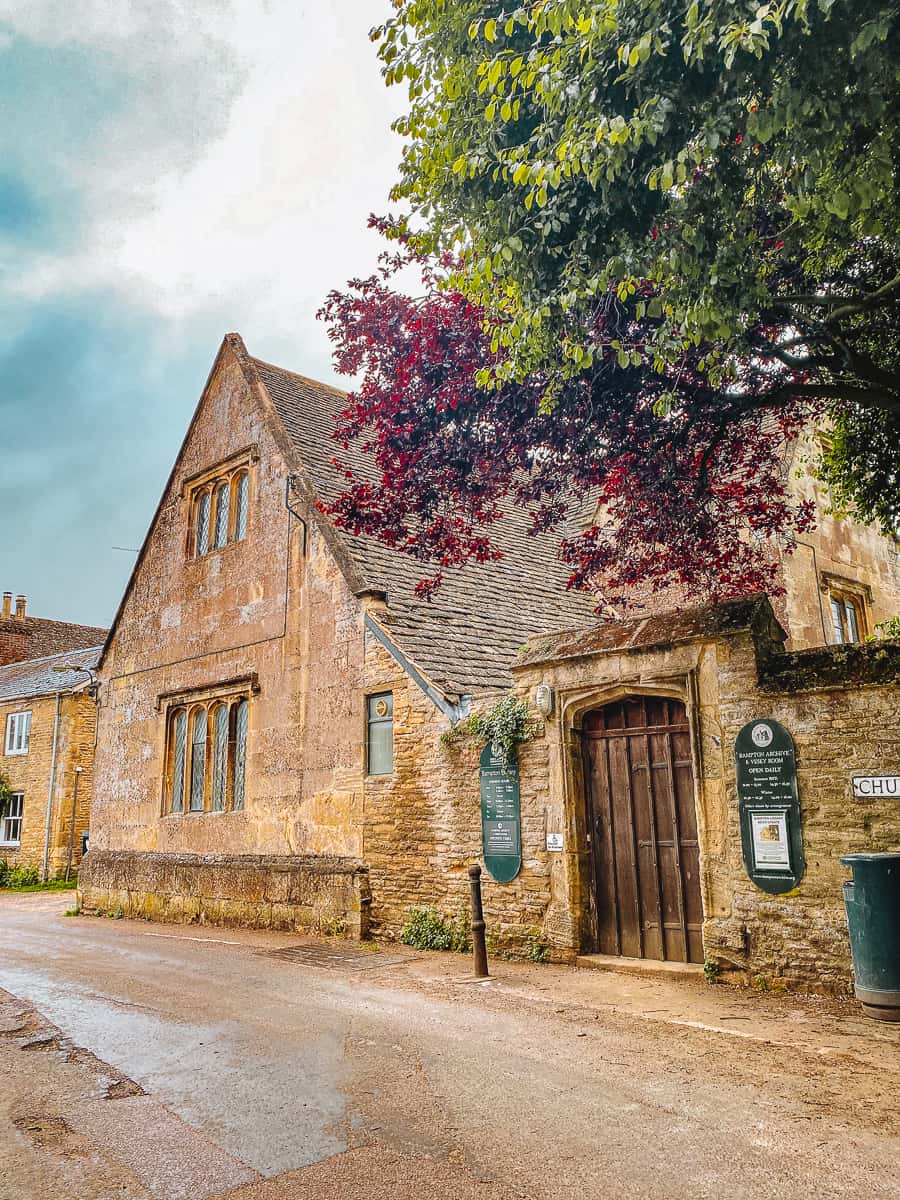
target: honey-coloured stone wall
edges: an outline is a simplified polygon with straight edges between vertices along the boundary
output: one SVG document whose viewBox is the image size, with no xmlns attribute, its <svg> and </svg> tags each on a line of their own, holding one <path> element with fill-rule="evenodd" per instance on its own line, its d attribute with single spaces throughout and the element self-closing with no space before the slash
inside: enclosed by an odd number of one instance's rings
<svg viewBox="0 0 900 1200">
<path fill-rule="evenodd" d="M 51 771 L 56 713 L 56 695 L 0 702 L 0 770 L 7 778 L 12 791 L 24 793 L 20 847 L 0 845 L 0 857 L 15 865 L 42 868 L 47 824 L 48 797 L 51 793 Z M 96 707 L 90 693 L 84 690 L 60 695 L 55 767 L 53 771 L 50 822 L 48 877 L 55 878 L 65 873 L 71 839 L 73 872 L 77 872 L 81 857 L 82 835 L 89 827 L 92 794 Z M 26 711 L 32 713 L 29 752 L 24 755 L 5 755 L 5 728 L 8 714 Z M 81 768 L 76 797 L 75 790 L 76 766 Z"/>
</svg>

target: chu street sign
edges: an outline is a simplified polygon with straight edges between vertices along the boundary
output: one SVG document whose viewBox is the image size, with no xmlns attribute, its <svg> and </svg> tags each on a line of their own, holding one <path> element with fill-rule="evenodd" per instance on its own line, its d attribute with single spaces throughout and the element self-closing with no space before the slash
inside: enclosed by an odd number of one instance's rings
<svg viewBox="0 0 900 1200">
<path fill-rule="evenodd" d="M 502 883 L 511 881 L 518 873 L 521 867 L 520 796 L 518 765 L 494 751 L 492 744 L 488 742 L 480 757 L 480 787 L 484 862 L 488 872 L 495 881 Z"/>
</svg>

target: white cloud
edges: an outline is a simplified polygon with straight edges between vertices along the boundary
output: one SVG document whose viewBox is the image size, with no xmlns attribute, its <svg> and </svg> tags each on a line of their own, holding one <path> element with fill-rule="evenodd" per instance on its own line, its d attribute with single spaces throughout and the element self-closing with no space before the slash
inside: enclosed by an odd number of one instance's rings
<svg viewBox="0 0 900 1200">
<path fill-rule="evenodd" d="M 66 256 L 37 255 L 18 278 L 17 291 L 32 298 L 74 288 L 117 287 L 176 323 L 198 318 L 243 332 L 251 351 L 320 377 L 330 371 L 328 340 L 313 315 L 329 289 L 372 268 L 379 240 L 364 228 L 369 211 L 385 212 L 401 144 L 388 127 L 402 104 L 400 89 L 385 89 L 367 30 L 389 10 L 388 0 L 340 0 L 303 4 L 295 0 L 237 0 L 232 4 L 105 0 L 23 0 L 13 5 L 13 30 L 50 45 L 73 41 L 111 53 L 154 83 L 158 118 L 143 111 L 122 113 L 91 173 L 92 218 L 78 248 Z M 0 18 L 9 21 L 10 0 L 0 0 Z"/>
</svg>

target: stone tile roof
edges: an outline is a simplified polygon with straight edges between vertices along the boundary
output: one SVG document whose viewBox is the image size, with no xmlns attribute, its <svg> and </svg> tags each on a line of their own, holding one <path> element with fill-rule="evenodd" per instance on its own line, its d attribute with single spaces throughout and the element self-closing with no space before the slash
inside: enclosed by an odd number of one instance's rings
<svg viewBox="0 0 900 1200">
<path fill-rule="evenodd" d="M 16 641 L 15 661 L 42 657 L 71 649 L 89 648 L 103 642 L 108 631 L 104 628 L 95 627 L 29 616 L 19 617 L 0 617 L 0 634 Z"/>
<path fill-rule="evenodd" d="M 781 646 L 786 636 L 784 629 L 778 624 L 767 597 L 760 594 L 653 614 L 635 619 L 599 623 L 535 636 L 520 651 L 514 664 L 517 668 L 610 652 L 631 651 L 715 637 L 744 630 L 752 630 L 768 639 L 773 646 Z"/>
<path fill-rule="evenodd" d="M 0 701 L 5 701 L 32 698 L 62 692 L 79 690 L 90 683 L 90 676 L 83 671 L 60 672 L 53 669 L 57 666 L 77 666 L 83 668 L 97 668 L 102 646 L 95 645 L 87 649 L 80 649 L 40 658 L 27 660 L 0 667 Z"/>
<path fill-rule="evenodd" d="M 358 591 L 369 589 L 386 593 L 387 609 L 374 614 L 398 647 L 448 698 L 511 686 L 510 666 L 519 648 L 529 637 L 596 620 L 590 597 L 565 590 L 569 571 L 557 557 L 558 537 L 528 535 L 528 514 L 509 508 L 491 536 L 505 556 L 497 562 L 473 565 L 446 573 L 444 584 L 430 602 L 415 598 L 414 587 L 431 569 L 369 537 L 337 533 L 358 574 Z M 333 438 L 335 419 L 346 403 L 345 393 L 252 357 L 250 363 L 264 385 L 317 495 L 327 501 L 338 495 L 343 481 L 329 460 L 336 456 L 362 475 L 371 474 L 369 458 L 356 446 L 346 453 Z"/>
</svg>

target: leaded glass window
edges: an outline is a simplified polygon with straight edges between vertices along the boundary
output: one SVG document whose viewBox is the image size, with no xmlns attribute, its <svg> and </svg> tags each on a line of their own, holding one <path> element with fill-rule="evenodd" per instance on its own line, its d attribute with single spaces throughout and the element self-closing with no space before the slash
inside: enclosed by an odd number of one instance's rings
<svg viewBox="0 0 900 1200">
<path fill-rule="evenodd" d="M 192 812 L 203 811 L 204 807 L 206 752 L 207 714 L 205 708 L 199 708 L 194 711 L 192 719 L 190 786 L 190 808 Z"/>
<path fill-rule="evenodd" d="M 234 746 L 233 809 L 237 811 L 243 809 L 245 796 L 246 764 L 246 751 L 249 709 L 248 702 L 244 699 L 237 703 L 234 714 L 235 726 Z"/>
<path fill-rule="evenodd" d="M 200 496 L 197 506 L 196 529 L 196 553 L 198 557 L 204 555 L 209 551 L 210 503 L 210 495 L 209 491 L 204 491 Z"/>
<path fill-rule="evenodd" d="M 170 808 L 173 813 L 183 813 L 184 801 L 185 773 L 187 727 L 187 713 L 183 710 L 179 710 L 175 715 L 173 725 L 171 800 Z"/>
<path fill-rule="evenodd" d="M 227 482 L 218 487 L 216 493 L 214 549 L 226 546 L 228 539 L 229 510 L 230 498 L 230 486 Z"/>
<path fill-rule="evenodd" d="M 213 711 L 213 749 L 212 810 L 217 811 L 224 811 L 226 803 L 228 748 L 228 706 L 220 702 Z"/>
<path fill-rule="evenodd" d="M 248 476 L 245 471 L 237 477 L 236 486 L 236 496 L 235 541 L 240 541 L 246 536 L 247 526 L 248 496 Z"/>
</svg>

